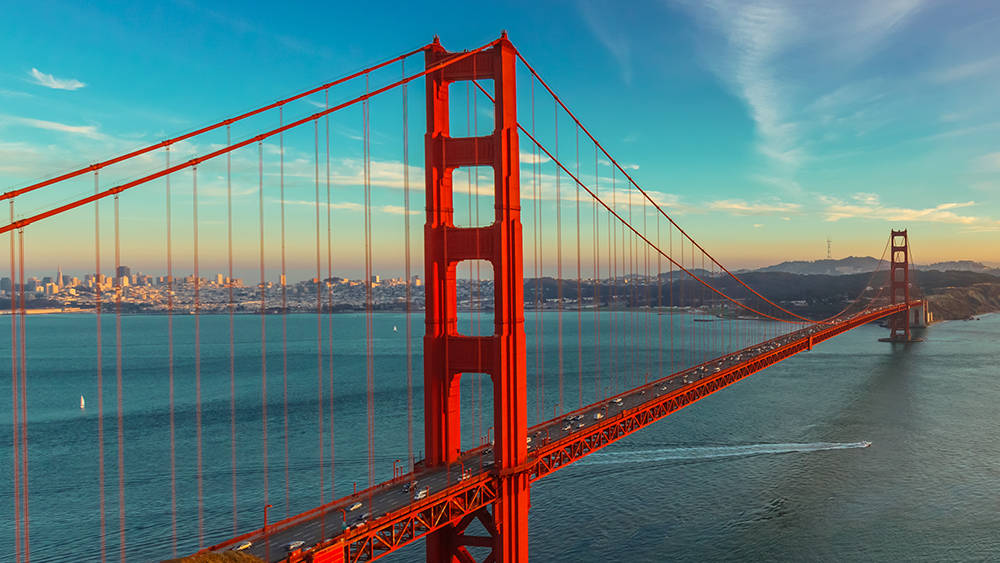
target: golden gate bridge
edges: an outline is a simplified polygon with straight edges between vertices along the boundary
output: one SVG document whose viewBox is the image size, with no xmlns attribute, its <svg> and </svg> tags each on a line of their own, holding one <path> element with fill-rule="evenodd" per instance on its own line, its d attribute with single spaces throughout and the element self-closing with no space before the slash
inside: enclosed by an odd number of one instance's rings
<svg viewBox="0 0 1000 563">
<path fill-rule="evenodd" d="M 100 516 L 91 544 L 70 547 L 79 558 L 130 559 L 127 522 L 137 502 L 126 485 L 127 419 L 123 417 L 130 334 L 122 312 L 135 290 L 119 272 L 130 252 L 121 217 L 158 215 L 163 229 L 134 244 L 162 248 L 166 348 L 169 414 L 160 461 L 170 472 L 169 527 L 144 532 L 163 556 L 237 549 L 272 561 L 369 562 L 424 538 L 427 561 L 526 561 L 531 486 L 537 481 L 709 395 L 846 331 L 885 318 L 892 342 L 909 342 L 913 312 L 925 309 L 913 283 L 907 230 L 892 231 L 879 268 L 856 297 L 836 314 L 815 320 L 767 298 L 726 267 L 676 223 L 659 193 L 641 186 L 504 35 L 476 49 L 449 53 L 438 41 L 238 116 L 6 193 L 11 219 L 0 230 L 9 240 L 15 560 L 31 558 L 31 522 L 47 517 L 31 508 L 28 384 L 31 368 L 24 273 L 33 266 L 31 241 L 86 222 L 93 230 L 93 244 L 75 240 L 66 253 L 89 256 L 97 282 L 79 296 L 97 316 L 89 361 L 97 387 L 96 470 L 91 477 L 93 508 Z M 289 298 L 307 299 L 316 319 L 307 348 L 315 384 L 315 463 L 300 469 L 289 443 L 289 372 Z M 201 368 L 207 261 L 226 268 L 224 314 L 228 314 L 228 365 Z M 341 339 L 334 330 L 338 257 L 346 248 L 363 264 L 360 339 Z M 374 322 L 383 307 L 375 272 L 391 262 L 403 274 L 403 294 L 390 303 L 404 313 L 405 352 L 381 356 Z M 391 427 L 407 450 L 393 451 L 392 478 L 378 462 L 376 378 L 405 385 L 406 423 Z M 228 404 L 212 414 L 229 417 L 228 450 L 222 458 L 204 448 L 202 386 L 220 378 L 228 383 Z M 367 485 L 344 494 L 338 481 L 335 435 L 364 435 Z M 193 383 L 196 453 L 193 472 L 180 474 L 175 394 L 181 381 Z M 237 349 L 234 316 L 250 307 L 259 315 L 259 333 L 238 335 L 259 345 L 258 364 L 244 371 Z M 238 382 L 258 381 L 259 436 L 237 431 Z M 422 304 L 412 268 L 414 189 L 425 193 Z M 335 401 L 343 378 L 364 382 L 363 421 L 335 417 Z M 308 296 L 290 295 L 288 248 L 310 256 Z M 410 176 L 422 171 L 410 151 L 410 115 L 422 111 L 426 120 L 422 154 L 423 187 Z M 223 490 L 206 490 L 206 456 L 227 460 L 231 478 Z M 292 512 L 290 481 L 308 473 L 311 508 Z M 175 362 L 176 322 L 191 332 L 193 362 Z M 266 519 L 282 494 L 269 489 L 273 473 L 284 473 L 284 517 Z M 233 281 L 240 267 L 259 276 L 248 302 Z M 197 502 L 192 511 L 179 499 L 178 479 L 192 479 Z M 338 359 L 347 351 L 364 356 L 363 369 L 343 372 Z M 238 474 L 244 464 L 258 468 L 259 485 L 241 486 Z M 224 518 L 205 498 L 231 497 L 231 516 Z M 411 317 L 422 309 L 424 317 L 421 354 Z M 248 440 L 260 444 L 253 464 L 240 454 Z M 180 262 L 194 270 L 188 283 L 176 278 Z M 423 447 L 416 446 L 418 412 L 423 418 Z M 389 143 L 399 160 L 378 160 Z M 408 89 L 423 81 L 424 103 Z M 113 379 L 113 404 L 105 404 L 105 388 Z M 337 127 L 349 128 L 348 141 L 337 141 Z M 423 56 L 422 69 L 414 72 L 412 59 Z M 421 379 L 422 408 L 413 383 Z M 101 319 L 113 316 L 113 334 Z M 116 273 L 104 285 L 101 271 Z"/>
</svg>

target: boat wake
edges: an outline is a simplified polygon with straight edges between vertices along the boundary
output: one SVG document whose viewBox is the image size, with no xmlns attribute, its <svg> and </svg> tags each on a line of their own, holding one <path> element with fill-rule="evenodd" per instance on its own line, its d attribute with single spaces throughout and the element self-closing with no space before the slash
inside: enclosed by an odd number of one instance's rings
<svg viewBox="0 0 1000 563">
<path fill-rule="evenodd" d="M 844 443 L 832 442 L 755 444 L 731 446 L 699 446 L 608 452 L 597 452 L 580 461 L 578 465 L 603 465 L 644 463 L 670 461 L 683 461 L 753 456 L 760 455 L 798 453 L 861 448 L 870 447 L 870 441 Z"/>
</svg>

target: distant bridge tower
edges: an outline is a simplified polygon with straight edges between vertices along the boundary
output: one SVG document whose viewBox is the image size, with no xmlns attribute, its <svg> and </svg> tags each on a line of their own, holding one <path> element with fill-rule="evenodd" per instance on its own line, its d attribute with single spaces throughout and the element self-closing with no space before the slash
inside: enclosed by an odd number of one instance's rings
<svg viewBox="0 0 1000 563">
<path fill-rule="evenodd" d="M 827 247 L 827 257 L 826 255 L 827 260 L 832 260 L 832 241 L 829 237 L 826 239 Z"/>
<path fill-rule="evenodd" d="M 904 303 L 910 303 L 909 257 L 907 231 L 906 229 L 899 231 L 891 230 L 891 239 L 890 296 L 891 304 Z M 893 342 L 911 342 L 910 325 L 910 313 L 908 309 L 892 317 L 889 322 L 891 332 L 889 340 Z"/>
<path fill-rule="evenodd" d="M 485 507 L 475 514 L 492 537 L 474 537 L 464 534 L 471 517 L 431 534 L 427 540 L 427 562 L 473 561 L 466 546 L 492 547 L 490 561 L 505 563 L 527 561 L 529 481 L 521 466 L 527 461 L 527 416 L 526 363 L 523 292 L 522 225 L 520 219 L 519 164 L 515 78 L 516 51 L 504 34 L 496 46 L 426 75 L 427 94 L 425 268 L 426 303 L 424 349 L 425 415 L 425 446 L 427 467 L 455 463 L 461 454 L 460 411 L 460 379 L 463 373 L 487 373 L 492 377 L 495 437 L 494 455 L 497 496 L 491 514 Z M 494 334 L 483 336 L 460 335 L 457 330 L 456 269 L 460 260 L 487 260 L 492 264 L 494 279 Z M 495 180 L 495 219 L 491 225 L 461 228 L 454 225 L 452 178 L 456 167 L 492 166 Z M 482 137 L 451 137 L 449 125 L 449 85 L 455 82 L 475 80 L 494 85 L 495 131 Z M 453 56 L 436 41 L 424 52 L 427 69 Z"/>
</svg>

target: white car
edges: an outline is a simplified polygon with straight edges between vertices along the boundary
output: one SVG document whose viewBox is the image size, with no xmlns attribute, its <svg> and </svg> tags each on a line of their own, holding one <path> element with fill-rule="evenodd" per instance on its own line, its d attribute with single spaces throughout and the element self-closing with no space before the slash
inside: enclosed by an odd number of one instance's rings
<svg viewBox="0 0 1000 563">
<path fill-rule="evenodd" d="M 426 487 L 417 492 L 414 496 L 414 500 L 421 500 L 427 497 L 430 488 Z"/>
<path fill-rule="evenodd" d="M 595 421 L 596 420 L 599 420 L 603 418 L 604 418 L 605 415 L 601 412 L 596 412 L 593 417 Z"/>
<path fill-rule="evenodd" d="M 304 541 L 298 540 L 289 543 L 284 546 L 285 550 L 289 552 L 295 551 L 300 548 L 304 545 Z"/>
</svg>

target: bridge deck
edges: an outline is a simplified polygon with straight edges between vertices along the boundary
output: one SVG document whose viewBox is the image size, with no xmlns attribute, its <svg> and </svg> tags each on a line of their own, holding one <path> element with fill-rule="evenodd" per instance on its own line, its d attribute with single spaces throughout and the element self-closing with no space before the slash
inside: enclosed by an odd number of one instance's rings
<svg viewBox="0 0 1000 563">
<path fill-rule="evenodd" d="M 492 450 L 484 446 L 467 452 L 459 462 L 444 467 L 420 468 L 411 473 L 268 526 L 267 534 L 258 529 L 207 549 L 221 551 L 248 541 L 253 542 L 248 552 L 271 561 L 287 560 L 312 562 L 370 561 L 395 550 L 435 530 L 458 521 L 494 501 L 496 496 Z M 837 320 L 831 324 L 816 324 L 706 362 L 530 428 L 529 462 L 513 471 L 527 471 L 533 482 L 710 394 L 841 333 L 918 305 L 914 302 L 878 308 Z M 290 555 L 284 547 L 292 541 L 303 541 L 302 547 Z M 414 492 L 428 488 L 426 499 L 414 500 Z M 404 484 L 416 482 L 415 486 L 405 493 Z M 362 506 L 350 510 L 358 502 Z"/>
</svg>

